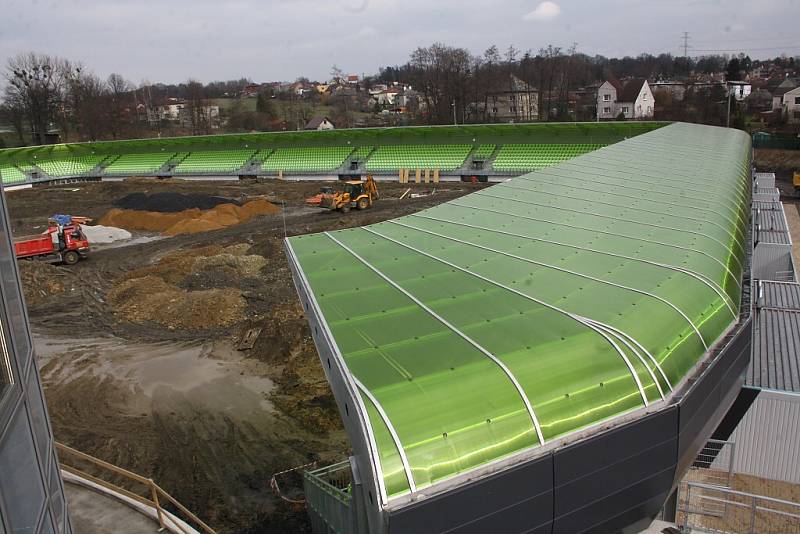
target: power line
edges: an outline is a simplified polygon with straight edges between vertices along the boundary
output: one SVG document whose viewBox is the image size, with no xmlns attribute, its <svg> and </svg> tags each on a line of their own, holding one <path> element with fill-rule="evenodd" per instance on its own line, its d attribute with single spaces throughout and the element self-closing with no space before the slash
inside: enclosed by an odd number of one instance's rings
<svg viewBox="0 0 800 534">
<path fill-rule="evenodd" d="M 688 43 L 690 38 L 689 36 L 689 32 L 684 31 L 683 34 L 683 43 L 684 55 L 684 59 L 687 59 L 688 55 L 688 51 L 689 45 Z"/>
<path fill-rule="evenodd" d="M 715 52 L 748 51 L 756 51 L 779 50 L 791 50 L 800 49 L 800 46 L 792 45 L 785 46 L 765 47 L 756 48 L 745 47 L 722 49 L 693 49 L 694 51 L 701 52 Z"/>
</svg>

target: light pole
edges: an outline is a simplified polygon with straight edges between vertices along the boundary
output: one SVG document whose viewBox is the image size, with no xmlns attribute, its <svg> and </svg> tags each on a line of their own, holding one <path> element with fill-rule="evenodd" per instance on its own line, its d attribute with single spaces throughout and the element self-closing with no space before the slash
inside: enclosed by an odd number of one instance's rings
<svg viewBox="0 0 800 534">
<path fill-rule="evenodd" d="M 452 109 L 453 109 L 453 113 L 454 125 L 457 125 L 456 103 L 455 99 L 454 98 L 451 103 Z"/>
</svg>

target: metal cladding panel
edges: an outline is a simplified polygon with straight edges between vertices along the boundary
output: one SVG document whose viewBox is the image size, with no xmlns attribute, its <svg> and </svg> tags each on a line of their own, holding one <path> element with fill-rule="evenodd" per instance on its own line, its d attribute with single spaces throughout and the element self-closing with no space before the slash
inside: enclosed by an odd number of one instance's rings
<svg viewBox="0 0 800 534">
<path fill-rule="evenodd" d="M 758 188 L 775 188 L 775 173 L 755 173 L 755 183 Z"/>
<path fill-rule="evenodd" d="M 668 496 L 674 476 L 677 450 L 678 409 L 674 406 L 558 451 L 554 455 L 555 513 L 554 533 L 573 533 L 591 531 L 617 531 L 644 517 L 654 518 Z"/>
<path fill-rule="evenodd" d="M 756 321 L 758 330 L 753 351 L 752 359 L 747 372 L 746 385 L 753 387 L 800 393 L 800 310 L 769 308 L 756 308 Z"/>
<path fill-rule="evenodd" d="M 748 319 L 735 334 L 727 345 L 703 373 L 691 386 L 688 391 L 679 401 L 678 463 L 675 484 L 683 475 L 726 414 L 735 400 L 743 384 L 751 353 L 752 339 L 752 320 Z"/>
<path fill-rule="evenodd" d="M 778 201 L 768 200 L 770 201 L 765 201 L 757 200 L 753 199 L 752 205 L 752 209 L 755 211 L 759 210 L 764 211 L 779 211 L 783 209 L 782 204 Z"/>
<path fill-rule="evenodd" d="M 553 507 L 553 458 L 551 454 L 516 465 L 512 468 L 448 492 L 405 507 L 391 513 L 389 517 L 389 534 L 424 533 L 482 534 L 487 532 L 520 533 L 550 533 L 552 529 Z"/>
<path fill-rule="evenodd" d="M 787 235 L 787 240 L 789 231 L 783 209 L 778 210 L 755 210 L 754 224 L 759 231 L 770 231 L 779 232 Z M 764 239 L 758 239 L 758 241 L 762 241 Z"/>
<path fill-rule="evenodd" d="M 787 244 L 782 245 L 778 244 L 760 243 L 754 248 L 752 259 L 752 277 L 756 280 L 775 280 L 794 281 L 795 277 L 791 246 Z"/>
<path fill-rule="evenodd" d="M 788 310 L 800 310 L 800 284 L 796 283 L 782 282 L 778 282 L 766 280 L 760 280 L 757 285 L 756 289 L 757 293 L 756 306 L 760 308 L 778 308 Z"/>
<path fill-rule="evenodd" d="M 800 395 L 788 394 L 762 390 L 730 438 L 735 444 L 733 467 L 734 471 L 774 480 L 779 480 L 800 485 L 800 442 L 797 438 L 800 434 Z"/>
</svg>

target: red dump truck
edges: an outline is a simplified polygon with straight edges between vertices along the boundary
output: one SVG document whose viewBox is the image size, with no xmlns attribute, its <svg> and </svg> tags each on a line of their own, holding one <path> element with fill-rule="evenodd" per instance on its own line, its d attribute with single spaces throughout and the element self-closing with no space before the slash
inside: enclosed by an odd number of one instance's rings
<svg viewBox="0 0 800 534">
<path fill-rule="evenodd" d="M 79 224 L 70 224 L 64 225 L 52 224 L 45 233 L 32 236 L 28 236 L 15 239 L 15 250 L 17 259 L 27 259 L 44 261 L 50 263 L 63 263 L 69 265 L 74 265 L 81 259 L 87 257 L 89 250 L 89 243 Z"/>
</svg>

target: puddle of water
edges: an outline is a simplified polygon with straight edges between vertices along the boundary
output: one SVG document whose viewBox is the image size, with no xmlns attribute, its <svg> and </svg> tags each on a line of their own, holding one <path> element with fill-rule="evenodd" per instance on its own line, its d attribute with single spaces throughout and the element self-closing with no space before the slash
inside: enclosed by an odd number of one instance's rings
<svg viewBox="0 0 800 534">
<path fill-rule="evenodd" d="M 180 394 L 193 403 L 218 411 L 232 412 L 241 417 L 245 417 L 274 409 L 266 398 L 275 386 L 269 378 L 255 375 L 247 369 L 244 358 L 226 342 L 211 342 L 196 344 L 162 343 L 132 343 L 115 337 L 84 339 L 55 338 L 34 332 L 34 340 L 40 367 L 52 362 L 44 379 L 49 382 L 57 380 L 64 383 L 88 372 L 101 378 L 108 376 L 127 382 L 132 393 L 139 391 L 153 401 L 174 394 Z"/>
</svg>

